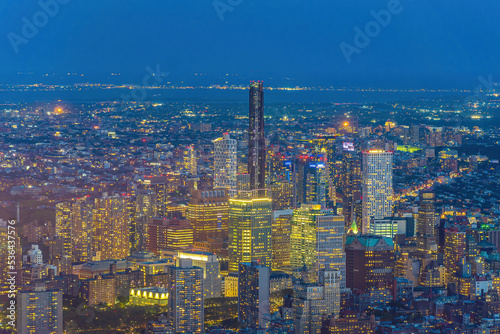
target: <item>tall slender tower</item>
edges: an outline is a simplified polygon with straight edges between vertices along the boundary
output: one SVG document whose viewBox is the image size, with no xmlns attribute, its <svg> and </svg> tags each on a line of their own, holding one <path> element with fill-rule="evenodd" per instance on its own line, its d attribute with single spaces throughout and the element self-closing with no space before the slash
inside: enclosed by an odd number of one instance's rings
<svg viewBox="0 0 500 334">
<path fill-rule="evenodd" d="M 237 189 L 237 142 L 235 139 L 231 139 L 229 133 L 224 133 L 223 137 L 214 140 L 214 149 L 215 153 L 214 160 L 214 188 L 225 188 L 230 190 L 230 194 L 234 195 Z"/>
<path fill-rule="evenodd" d="M 433 191 L 427 190 L 425 191 L 421 191 L 419 195 L 420 199 L 420 206 L 418 211 L 417 228 L 417 249 L 424 252 L 437 251 L 437 246 L 436 244 L 434 227 L 436 218 L 435 217 L 435 195 Z"/>
<path fill-rule="evenodd" d="M 393 152 L 382 150 L 371 150 L 363 152 L 363 181 L 362 194 L 363 217 L 362 234 L 369 233 L 370 218 L 381 219 L 387 217 L 391 217 L 393 213 Z"/>
<path fill-rule="evenodd" d="M 248 171 L 250 175 L 250 189 L 265 189 L 265 171 L 266 165 L 265 160 L 266 156 L 264 130 L 263 99 L 263 83 L 251 81 L 249 95 L 249 119 L 248 142 L 249 153 L 248 156 Z"/>
</svg>

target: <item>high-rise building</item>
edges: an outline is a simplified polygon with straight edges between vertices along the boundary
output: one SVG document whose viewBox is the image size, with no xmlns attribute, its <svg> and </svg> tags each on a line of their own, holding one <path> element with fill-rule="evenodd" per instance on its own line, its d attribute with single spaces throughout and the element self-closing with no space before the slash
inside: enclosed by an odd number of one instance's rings
<svg viewBox="0 0 500 334">
<path fill-rule="evenodd" d="M 92 213 L 93 206 L 92 203 L 87 197 L 85 197 L 78 199 L 72 205 L 71 211 L 72 217 L 72 233 L 73 231 L 72 239 L 74 247 L 73 248 L 73 261 L 90 261 L 92 258 L 92 220 L 93 222 Z"/>
<path fill-rule="evenodd" d="M 363 235 L 359 236 L 348 236 L 345 243 L 346 259 L 346 287 L 353 289 L 357 289 L 364 292 L 379 288 L 384 289 L 389 288 L 392 283 L 394 276 L 394 241 L 390 238 L 371 235 Z"/>
<path fill-rule="evenodd" d="M 63 292 L 59 290 L 47 290 L 44 288 L 35 288 L 35 290 L 29 291 L 19 291 L 17 297 L 17 333 L 21 334 L 42 333 L 50 333 L 63 334 Z"/>
<path fill-rule="evenodd" d="M 287 181 L 283 180 L 284 181 L 278 181 L 271 184 L 271 190 L 273 202 L 273 210 L 284 210 L 293 208 L 293 189 L 294 187 L 292 182 Z"/>
<path fill-rule="evenodd" d="M 64 202 L 56 204 L 55 234 L 62 240 L 62 254 L 56 254 L 61 256 L 66 255 L 72 258 L 73 244 L 73 238 L 72 228 L 73 226 L 72 222 L 71 207 L 71 202 Z"/>
<path fill-rule="evenodd" d="M 135 204 L 136 205 L 135 212 L 135 216 L 133 221 L 132 236 L 132 249 L 136 251 L 145 251 L 146 247 L 147 226 L 151 223 L 154 216 L 155 208 L 156 205 L 155 200 L 156 198 L 154 192 L 151 190 L 142 189 L 137 192 Z"/>
<path fill-rule="evenodd" d="M 228 201 L 229 197 L 229 193 L 228 189 L 208 189 L 198 190 L 200 189 L 193 191 L 193 197 L 188 205 L 187 216 L 193 226 L 194 236 L 194 241 L 196 242 L 209 240 L 208 238 L 227 238 L 228 215 L 229 207 Z"/>
<path fill-rule="evenodd" d="M 362 192 L 362 183 L 361 160 L 359 156 L 353 151 L 344 150 L 343 155 L 342 166 L 340 178 L 340 186 L 343 196 L 343 202 L 342 213 L 345 218 L 346 228 L 350 227 L 353 221 L 353 215 L 361 210 L 357 207 L 361 206 Z M 361 221 L 362 216 L 355 216 L 357 222 Z"/>
<path fill-rule="evenodd" d="M 221 287 L 220 266 L 219 261 L 217 257 L 214 253 L 203 252 L 197 251 L 179 251 L 177 254 L 177 264 L 179 265 L 180 259 L 188 259 L 192 260 L 192 265 L 195 267 L 199 267 L 203 269 L 204 279 L 203 283 L 204 289 L 204 299 L 221 297 Z"/>
<path fill-rule="evenodd" d="M 294 299 L 293 303 L 294 317 L 294 330 L 296 334 L 301 334 L 305 333 L 314 334 L 320 334 L 324 317 L 332 315 L 337 318 L 340 311 L 340 286 L 341 276 L 339 271 L 325 271 L 321 273 L 319 282 L 315 283 L 307 283 L 301 280 L 294 285 Z"/>
<path fill-rule="evenodd" d="M 248 142 L 248 172 L 250 175 L 250 187 L 252 190 L 257 189 L 265 189 L 266 187 L 265 181 L 266 159 L 264 128 L 263 87 L 263 82 L 250 82 L 249 99 L 249 119 Z"/>
<path fill-rule="evenodd" d="M 165 217 L 167 214 L 168 197 L 168 193 L 175 190 L 175 186 L 174 186 L 176 182 L 172 182 L 168 177 L 144 177 L 140 182 L 138 194 L 139 194 L 141 189 L 145 193 L 152 192 L 154 197 L 152 198 L 150 202 L 153 203 L 153 217 Z"/>
<path fill-rule="evenodd" d="M 204 333 L 204 306 L 203 269 L 192 265 L 192 260 L 188 259 L 180 259 L 177 267 L 168 267 L 168 273 L 170 281 L 169 288 L 168 312 L 172 321 L 174 332 L 193 333 Z"/>
<path fill-rule="evenodd" d="M 111 197 L 103 196 L 105 197 L 95 199 L 95 203 L 93 211 L 93 260 L 123 259 L 130 255 L 130 220 L 128 212 L 128 197 L 115 196 Z"/>
<path fill-rule="evenodd" d="M 190 146 L 186 147 L 186 149 L 184 152 L 184 158 L 183 156 L 184 162 L 184 169 L 189 173 L 193 175 L 197 175 L 197 152 L 194 146 L 190 145 Z"/>
<path fill-rule="evenodd" d="M 153 218 L 151 224 L 147 224 L 146 246 L 146 250 L 154 253 L 159 254 L 161 250 L 181 250 L 193 246 L 193 230 L 190 221 L 186 219 L 168 218 Z"/>
<path fill-rule="evenodd" d="M 393 216 L 393 152 L 382 150 L 370 150 L 363 152 L 363 183 L 362 192 L 363 218 L 362 233 L 369 233 L 370 221 L 371 217 L 378 219 Z"/>
<path fill-rule="evenodd" d="M 274 217 L 272 227 L 272 269 L 290 272 L 290 245 L 291 223 L 293 212 L 293 210 L 280 210 L 273 212 Z"/>
<path fill-rule="evenodd" d="M 304 204 L 299 208 L 294 210 L 291 225 L 290 245 L 291 251 L 290 258 L 291 268 L 296 270 L 305 266 L 311 274 L 311 279 L 318 281 L 320 271 L 325 270 L 340 270 L 342 282 L 340 286 L 345 287 L 345 263 L 346 259 L 343 245 L 345 234 L 344 217 L 332 214 L 330 210 L 322 209 L 320 205 Z"/>
<path fill-rule="evenodd" d="M 435 236 L 435 223 L 436 219 L 435 212 L 435 195 L 433 191 L 425 190 L 427 191 L 421 191 L 419 195 L 420 199 L 420 206 L 418 211 L 417 226 L 417 248 L 419 251 L 426 252 L 437 251 L 437 246 Z"/>
<path fill-rule="evenodd" d="M 459 272 L 461 259 L 466 256 L 466 232 L 462 232 L 455 228 L 450 228 L 445 231 L 444 260 L 444 265 L 446 269 L 446 282 L 449 283 L 453 282 L 453 277 Z"/>
<path fill-rule="evenodd" d="M 214 187 L 219 188 L 228 189 L 232 195 L 236 193 L 237 189 L 237 142 L 235 139 L 231 139 L 229 133 L 224 133 L 223 137 L 214 140 Z"/>
<path fill-rule="evenodd" d="M 256 190 L 251 192 L 240 192 L 236 198 L 229 199 L 229 236 L 228 240 L 229 256 L 229 272 L 238 272 L 238 263 L 245 262 L 249 263 L 254 260 L 260 260 L 261 265 L 271 267 L 272 251 L 272 245 L 271 241 L 272 231 L 272 202 L 271 198 L 265 197 L 259 197 Z"/>
<path fill-rule="evenodd" d="M 270 312 L 270 272 L 269 267 L 261 266 L 258 260 L 250 263 L 239 263 L 238 278 L 238 320 L 246 326 L 252 328 L 267 328 L 266 322 L 268 321 Z"/>
</svg>

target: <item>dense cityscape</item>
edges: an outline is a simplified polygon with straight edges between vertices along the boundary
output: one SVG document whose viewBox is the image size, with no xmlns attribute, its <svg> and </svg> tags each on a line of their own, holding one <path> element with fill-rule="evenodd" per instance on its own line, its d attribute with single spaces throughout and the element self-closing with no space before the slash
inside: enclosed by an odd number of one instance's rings
<svg viewBox="0 0 500 334">
<path fill-rule="evenodd" d="M 500 56 L 499 1 L 325 0 L 96 1 L 38 0 L 34 1 L 0 1 L 0 267 L 0 334 L 500 334 Z"/>
<path fill-rule="evenodd" d="M 300 104 L 264 103 L 264 96 L 273 92 L 260 81 L 252 81 L 246 88 L 249 104 L 208 102 L 110 101 L 77 103 L 53 102 L 5 103 L 1 108 L 1 150 L 0 175 L 2 257 L 13 262 L 2 261 L 2 330 L 8 334 L 15 313 L 18 333 L 427 333 L 496 333 L 500 328 L 500 297 L 499 160 L 498 95 L 494 88 L 477 93 L 475 102 L 466 98 L 467 92 L 439 92 L 439 97 L 377 102 Z M 17 313 L 9 311 L 9 297 L 15 290 Z"/>
</svg>

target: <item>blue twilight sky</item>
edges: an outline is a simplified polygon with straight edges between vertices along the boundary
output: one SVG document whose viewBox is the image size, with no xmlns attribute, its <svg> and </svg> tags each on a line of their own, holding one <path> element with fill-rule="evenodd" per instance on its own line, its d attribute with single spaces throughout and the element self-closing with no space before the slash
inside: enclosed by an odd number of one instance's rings
<svg viewBox="0 0 500 334">
<path fill-rule="evenodd" d="M 397 7 L 397 0 L 101 0 L 63 0 L 56 13 L 45 22 L 38 0 L 1 0 L 0 8 L 0 83 L 18 81 L 39 82 L 43 73 L 57 73 L 49 80 L 58 81 L 62 72 L 85 74 L 70 80 L 118 80 L 109 73 L 121 73 L 119 79 L 126 82 L 144 77 L 148 65 L 154 68 L 158 63 L 162 72 L 169 72 L 171 81 L 229 83 L 246 83 L 248 79 L 261 79 L 277 83 L 374 87 L 461 87 L 473 89 L 478 85 L 478 77 L 492 75 L 493 81 L 500 81 L 500 0 L 401 0 Z M 369 43 L 359 44 L 349 63 L 339 47 L 342 42 L 355 47 L 355 26 L 364 31 L 367 25 L 373 29 Z M 388 6 L 395 9 L 385 27 L 375 24 L 371 11 L 387 10 Z M 34 35 L 23 35 L 23 16 L 32 24 L 34 14 L 41 26 Z M 201 79 L 194 73 L 207 73 Z M 57 0 L 41 0 L 48 3 Z M 218 14 L 215 4 L 221 8 Z"/>
</svg>

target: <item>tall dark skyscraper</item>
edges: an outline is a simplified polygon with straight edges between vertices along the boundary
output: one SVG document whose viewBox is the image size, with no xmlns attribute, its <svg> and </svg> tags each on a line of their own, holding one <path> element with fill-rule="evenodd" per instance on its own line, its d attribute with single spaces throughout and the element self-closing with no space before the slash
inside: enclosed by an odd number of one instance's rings
<svg viewBox="0 0 500 334">
<path fill-rule="evenodd" d="M 436 219 L 435 214 L 435 193 L 430 190 L 420 191 L 419 198 L 420 196 L 420 206 L 418 211 L 417 230 L 417 248 L 419 251 L 428 252 L 437 251 L 437 247 L 435 237 L 434 227 Z"/>
<path fill-rule="evenodd" d="M 250 82 L 249 101 L 249 117 L 248 146 L 249 150 L 248 159 L 248 172 L 250 175 L 250 185 L 251 189 L 265 189 L 265 160 L 266 156 L 264 130 L 263 94 L 263 82 Z"/>
</svg>

